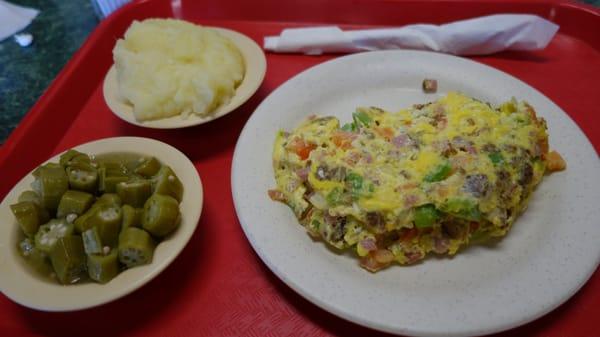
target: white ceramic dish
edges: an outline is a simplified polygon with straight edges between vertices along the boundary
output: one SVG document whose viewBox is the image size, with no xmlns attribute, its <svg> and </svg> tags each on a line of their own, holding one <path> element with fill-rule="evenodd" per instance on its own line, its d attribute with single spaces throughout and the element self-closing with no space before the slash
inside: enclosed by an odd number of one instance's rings
<svg viewBox="0 0 600 337">
<path fill-rule="evenodd" d="M 188 127 L 205 123 L 223 116 L 233 111 L 247 101 L 259 88 L 264 78 L 266 71 L 266 58 L 262 49 L 251 39 L 245 35 L 235 31 L 223 28 L 213 27 L 207 27 L 215 30 L 231 40 L 237 47 L 240 51 L 243 57 L 246 71 L 243 80 L 236 90 L 235 94 L 227 104 L 218 107 L 208 115 L 204 116 L 200 116 L 192 114 L 187 119 L 180 116 L 175 116 L 163 119 L 142 122 L 135 119 L 132 105 L 124 100 L 119 93 L 115 65 L 111 66 L 104 80 L 103 87 L 103 92 L 105 101 L 110 109 L 116 116 L 129 123 L 143 127 L 161 129 L 168 129 Z"/>
<path fill-rule="evenodd" d="M 238 218 L 249 241 L 262 260 L 284 282 L 311 302 L 343 318 L 371 328 L 404 335 L 447 336 L 488 334 L 521 325 L 547 313 L 568 299 L 588 280 L 600 261 L 600 206 L 600 161 L 593 147 L 575 123 L 555 104 L 536 90 L 510 75 L 469 60 L 436 53 L 412 51 L 385 51 L 358 54 L 339 58 L 311 68 L 288 81 L 267 97 L 250 118 L 240 136 L 235 151 L 232 168 L 232 191 Z M 275 186 L 271 153 L 276 132 L 281 129 L 291 130 L 310 114 L 338 116 L 342 122 L 351 121 L 351 113 L 358 106 L 378 106 L 391 111 L 432 100 L 449 90 L 458 90 L 477 98 L 496 104 L 514 97 L 529 101 L 548 122 L 551 148 L 558 150 L 568 162 L 568 170 L 547 176 L 534 194 L 528 210 L 518 219 L 508 236 L 493 246 L 477 246 L 466 249 L 453 258 L 429 258 L 417 265 L 406 267 L 394 266 L 374 274 L 364 271 L 353 256 L 333 254 L 323 243 L 311 240 L 287 206 L 271 201 L 266 191 Z M 436 78 L 439 84 L 438 94 L 425 94 L 420 90 L 423 78 Z"/>
<path fill-rule="evenodd" d="M 155 156 L 164 164 L 169 165 L 184 184 L 184 193 L 180 206 L 182 220 L 177 230 L 161 242 L 156 248 L 152 263 L 124 271 L 106 284 L 86 283 L 64 286 L 41 277 L 26 267 L 24 259 L 17 253 L 17 243 L 20 236 L 20 229 L 10 210 L 9 205 L 15 203 L 20 193 L 29 189 L 34 179 L 30 173 L 21 180 L 7 195 L 0 205 L 0 279 L 0 289 L 2 293 L 16 302 L 31 308 L 47 311 L 69 311 L 89 308 L 112 301 L 134 291 L 154 278 L 176 258 L 190 239 L 199 221 L 203 200 L 203 192 L 200 178 L 194 166 L 185 155 L 170 145 L 152 139 L 133 137 L 118 137 L 99 140 L 77 146 L 75 149 L 90 154 L 97 154 L 113 152 L 129 152 Z M 60 154 L 47 161 L 58 162 Z"/>
</svg>

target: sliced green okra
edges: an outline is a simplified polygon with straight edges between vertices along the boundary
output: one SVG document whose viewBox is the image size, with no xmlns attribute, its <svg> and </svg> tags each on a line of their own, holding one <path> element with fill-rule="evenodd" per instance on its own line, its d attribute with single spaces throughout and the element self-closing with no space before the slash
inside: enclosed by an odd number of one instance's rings
<svg viewBox="0 0 600 337">
<path fill-rule="evenodd" d="M 173 231 L 177 226 L 180 219 L 179 206 L 177 200 L 172 197 L 167 195 L 153 194 L 146 202 L 144 206 L 144 211 L 142 219 L 142 224 L 143 228 L 156 237 L 164 237 Z"/>
<path fill-rule="evenodd" d="M 9 206 L 23 232 L 26 236 L 31 237 L 37 232 L 40 226 L 49 220 L 49 216 L 47 211 L 41 209 L 39 205 L 33 202 L 29 201 L 24 201 Z"/>
<path fill-rule="evenodd" d="M 29 190 L 21 193 L 18 198 L 18 202 L 24 202 L 29 201 L 27 202 L 32 202 L 38 205 L 41 205 L 41 198 L 35 191 Z"/>
<path fill-rule="evenodd" d="M 86 256 L 84 250 L 82 239 L 80 236 L 68 235 L 59 239 L 58 240 L 50 252 L 50 259 L 54 270 L 59 281 L 64 284 L 70 284 L 78 282 L 85 274 L 86 266 Z"/>
<path fill-rule="evenodd" d="M 116 185 L 121 182 L 125 182 L 129 180 L 129 176 L 125 168 L 121 165 L 114 165 L 105 163 L 98 169 L 99 185 L 99 191 L 106 193 L 114 193 L 116 190 Z"/>
<path fill-rule="evenodd" d="M 74 226 L 63 219 L 52 219 L 47 223 L 39 227 L 39 229 L 35 235 L 34 241 L 35 243 L 35 247 L 41 251 L 47 253 L 49 253 L 60 238 L 67 236 L 72 234 L 74 230 Z"/>
<path fill-rule="evenodd" d="M 33 240 L 29 238 L 26 238 L 19 242 L 18 249 L 19 253 L 26 261 L 29 266 L 35 271 L 43 275 L 48 276 L 52 273 L 53 270 L 49 259 L 47 254 L 41 251 L 35 247 Z"/>
<path fill-rule="evenodd" d="M 51 210 L 56 210 L 62 196 L 68 189 L 68 179 L 66 173 L 60 164 L 48 163 L 37 168 L 33 173 L 34 177 L 36 178 L 32 186 L 40 197 L 42 207 Z"/>
<path fill-rule="evenodd" d="M 143 208 L 135 208 L 126 204 L 122 206 L 122 219 L 121 232 L 126 228 L 131 227 L 141 227 L 142 218 L 143 212 Z"/>
<path fill-rule="evenodd" d="M 133 180 L 125 182 L 122 182 L 116 185 L 116 191 L 119 196 L 124 204 L 130 205 L 134 207 L 142 207 L 147 199 L 149 198 L 152 193 L 152 188 L 150 180 L 141 180 Z"/>
<path fill-rule="evenodd" d="M 97 199 L 95 203 L 84 213 L 75 220 L 75 229 L 78 233 L 82 233 L 89 228 L 93 227 L 94 223 L 88 223 L 88 220 L 96 215 L 98 211 L 107 207 L 113 207 L 120 208 L 122 204 L 120 197 L 118 195 L 111 193 L 105 193 Z"/>
<path fill-rule="evenodd" d="M 112 279 L 119 273 L 119 269 L 118 250 L 113 248 L 108 254 L 92 254 L 87 256 L 87 268 L 89 277 L 93 280 L 100 283 L 107 283 Z"/>
<path fill-rule="evenodd" d="M 183 193 L 183 186 L 180 180 L 169 166 L 163 165 L 159 171 L 153 179 L 154 189 L 154 193 L 171 196 L 179 201 L 181 201 Z"/>
<path fill-rule="evenodd" d="M 99 232 L 97 227 L 92 227 L 82 233 L 82 237 L 84 248 L 85 253 L 89 255 L 90 254 L 101 254 L 103 251 L 103 247 Z"/>
<path fill-rule="evenodd" d="M 117 194 L 113 193 L 106 193 L 104 194 L 98 198 L 97 202 L 100 203 L 117 206 L 121 207 L 120 206 L 122 205 L 122 201 L 120 197 Z"/>
<path fill-rule="evenodd" d="M 161 164 L 156 158 L 152 157 L 149 157 L 145 158 L 140 158 L 141 160 L 140 164 L 134 169 L 135 173 L 145 177 L 147 178 L 153 176 L 160 170 L 161 166 Z"/>
<path fill-rule="evenodd" d="M 123 231 L 119 237 L 119 243 L 118 247 L 119 261 L 129 268 L 150 263 L 151 263 L 155 247 L 155 243 L 149 233 L 142 229 L 130 227 Z"/>
<path fill-rule="evenodd" d="M 98 170 L 92 165 L 88 163 L 76 162 L 68 166 L 66 170 L 68 176 L 69 182 L 70 187 L 73 189 L 92 193 L 96 193 L 98 188 Z"/>
<path fill-rule="evenodd" d="M 88 155 L 84 153 L 77 151 L 73 149 L 71 149 L 63 153 L 60 157 L 59 162 L 61 166 L 66 167 L 74 163 L 88 163 L 88 165 L 91 161 Z"/>
<path fill-rule="evenodd" d="M 116 246 L 121 225 L 122 219 L 122 215 L 121 208 L 117 205 L 100 204 L 98 208 L 94 210 L 92 214 L 85 219 L 83 223 L 78 226 L 77 219 L 74 225 L 82 232 L 95 227 L 97 230 L 101 241 L 103 245 L 112 247 Z"/>
<path fill-rule="evenodd" d="M 70 214 L 74 214 L 81 215 L 90 208 L 94 200 L 94 196 L 91 194 L 85 192 L 73 190 L 67 190 L 63 195 L 58 206 L 57 213 L 57 217 L 60 218 L 65 217 Z"/>
</svg>

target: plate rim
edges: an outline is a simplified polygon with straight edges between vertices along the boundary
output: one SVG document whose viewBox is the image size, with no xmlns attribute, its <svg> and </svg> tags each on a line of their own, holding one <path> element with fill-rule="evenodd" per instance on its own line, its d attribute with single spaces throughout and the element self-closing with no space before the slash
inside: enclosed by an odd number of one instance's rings
<svg viewBox="0 0 600 337">
<path fill-rule="evenodd" d="M 403 329 L 398 329 L 365 319 L 348 310 L 338 308 L 312 294 L 306 289 L 283 273 L 268 257 L 255 240 L 248 225 L 241 215 L 243 213 L 238 198 L 238 172 L 241 168 L 240 157 L 240 148 L 242 142 L 250 131 L 249 125 L 257 116 L 256 112 L 260 111 L 270 103 L 270 99 L 280 90 L 289 86 L 291 82 L 299 81 L 310 72 L 318 71 L 322 67 L 327 67 L 334 63 L 346 62 L 347 59 L 364 57 L 365 54 L 389 54 L 393 53 L 412 54 L 416 56 L 423 55 L 450 59 L 467 64 L 471 64 L 504 76 L 509 80 L 526 87 L 541 98 L 546 100 L 570 122 L 584 138 L 590 148 L 594 149 L 591 141 L 575 121 L 557 104 L 548 97 L 530 85 L 512 75 L 494 67 L 469 59 L 457 56 L 426 51 L 410 50 L 385 50 L 383 51 L 372 51 L 347 55 L 323 62 L 308 68 L 288 79 L 265 98 L 255 110 L 244 126 L 236 143 L 232 161 L 231 176 L 232 195 L 238 220 L 246 237 L 261 260 L 278 278 L 297 293 L 315 305 L 347 321 L 380 331 L 397 334 L 405 334 L 419 336 L 454 336 L 488 334 L 496 333 L 517 327 L 538 319 L 563 304 L 582 288 L 594 273 L 600 263 L 600 251 L 595 260 L 596 268 L 589 269 L 584 277 L 580 279 L 578 284 L 553 303 L 548 305 L 542 310 L 522 316 L 520 320 L 513 321 L 508 324 L 497 324 L 487 329 L 466 329 L 450 332 L 439 330 L 423 330 L 407 328 Z"/>
</svg>

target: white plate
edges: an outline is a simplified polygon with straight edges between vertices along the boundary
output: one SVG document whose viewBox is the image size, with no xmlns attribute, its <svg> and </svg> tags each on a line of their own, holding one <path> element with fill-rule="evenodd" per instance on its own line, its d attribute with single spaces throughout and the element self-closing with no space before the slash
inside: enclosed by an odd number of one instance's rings
<svg viewBox="0 0 600 337">
<path fill-rule="evenodd" d="M 166 238 L 156 247 L 152 263 L 124 271 L 106 284 L 86 283 L 65 286 L 46 280 L 27 268 L 24 259 L 18 254 L 17 243 L 20 236 L 20 229 L 10 210 L 9 205 L 15 203 L 20 193 L 29 189 L 34 179 L 30 173 L 21 180 L 8 194 L 0 205 L 0 279 L 0 289 L 4 295 L 25 306 L 35 309 L 47 311 L 69 311 L 89 308 L 112 301 L 134 291 L 154 278 L 176 258 L 190 239 L 199 221 L 203 200 L 203 192 L 200 178 L 194 166 L 185 155 L 170 145 L 152 139 L 133 137 L 116 137 L 91 142 L 75 147 L 79 151 L 91 154 L 98 154 L 112 152 L 132 152 L 144 155 L 154 156 L 163 163 L 170 166 L 184 185 L 184 192 L 180 206 L 182 220 L 177 230 Z M 58 162 L 60 154 L 47 161 Z"/>
<path fill-rule="evenodd" d="M 240 51 L 244 60 L 245 70 L 244 78 L 236 90 L 235 94 L 228 103 L 220 106 L 206 116 L 200 116 L 193 114 L 186 118 L 179 116 L 175 116 L 168 118 L 150 121 L 137 121 L 133 113 L 133 107 L 120 96 L 118 89 L 116 70 L 114 64 L 109 70 L 104 80 L 103 87 L 103 92 L 105 101 L 110 109 L 116 116 L 129 123 L 143 127 L 161 129 L 168 129 L 188 127 L 205 123 L 223 116 L 233 111 L 247 101 L 259 88 L 264 78 L 266 71 L 266 59 L 263 50 L 251 39 L 245 35 L 235 31 L 223 28 L 213 27 L 204 27 L 214 29 L 232 41 Z"/>
<path fill-rule="evenodd" d="M 311 302 L 343 318 L 371 328 L 405 335 L 450 336 L 492 333 L 524 324 L 552 310 L 573 295 L 593 273 L 600 261 L 600 161 L 592 146 L 574 122 L 556 105 L 537 91 L 519 80 L 497 70 L 466 59 L 435 53 L 411 51 L 385 51 L 358 54 L 341 58 L 313 67 L 288 81 L 267 97 L 250 118 L 240 136 L 235 151 L 232 169 L 232 190 L 237 214 L 247 238 L 264 263 L 284 282 Z M 516 97 L 529 101 L 548 122 L 551 146 L 563 155 L 568 165 L 567 170 L 547 176 L 536 191 L 526 212 L 515 224 L 508 236 L 492 247 L 478 246 L 467 249 L 453 258 L 428 258 L 422 264 L 406 267 L 394 266 L 372 275 L 358 266 L 356 259 L 348 255 L 335 255 L 322 243 L 311 240 L 287 206 L 271 201 L 266 191 L 274 186 L 271 152 L 276 133 L 280 129 L 291 130 L 309 114 L 332 115 L 349 122 L 356 106 L 378 106 L 392 111 L 429 101 L 450 90 L 457 90 L 494 104 Z M 423 94 L 420 88 L 423 78 L 438 79 L 439 95 Z"/>
</svg>

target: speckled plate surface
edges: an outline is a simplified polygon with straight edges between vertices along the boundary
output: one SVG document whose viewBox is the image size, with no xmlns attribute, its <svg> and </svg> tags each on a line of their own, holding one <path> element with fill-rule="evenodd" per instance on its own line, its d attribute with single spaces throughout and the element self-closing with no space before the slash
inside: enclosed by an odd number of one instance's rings
<svg viewBox="0 0 600 337">
<path fill-rule="evenodd" d="M 312 68 L 296 76 L 277 89 L 259 106 L 242 131 L 235 150 L 232 171 L 232 190 L 237 214 L 247 238 L 264 263 L 290 287 L 315 304 L 343 318 L 376 329 L 405 335 L 448 336 L 488 334 L 521 325 L 543 315 L 567 300 L 588 280 L 600 261 L 600 206 L 600 161 L 591 144 L 573 121 L 553 102 L 531 87 L 510 75 L 469 60 L 441 54 L 413 51 L 385 51 L 358 54 L 339 58 Z M 495 245 L 469 247 L 453 258 L 429 258 L 417 265 L 408 267 L 395 266 L 374 274 L 364 271 L 353 256 L 335 254 L 322 243 L 311 240 L 287 206 L 269 200 L 267 190 L 275 186 L 270 152 L 278 129 L 290 130 L 310 114 L 334 115 L 343 122 L 351 120 L 351 112 L 358 106 L 371 105 L 393 110 L 429 101 L 450 90 L 457 90 L 494 105 L 514 97 L 529 101 L 548 122 L 551 148 L 558 150 L 568 162 L 568 170 L 547 176 L 533 195 L 529 208 L 517 221 L 507 236 Z M 423 94 L 420 88 L 423 78 L 436 78 L 439 84 L 438 94 Z"/>
<path fill-rule="evenodd" d="M 228 103 L 219 106 L 207 115 L 201 116 L 193 114 L 186 118 L 179 116 L 175 116 L 167 118 L 149 121 L 139 121 L 135 118 L 132 105 L 119 95 L 116 69 L 114 65 L 109 69 L 103 83 L 103 93 L 105 101 L 110 109 L 116 116 L 129 123 L 143 127 L 161 129 L 170 129 L 188 127 L 209 122 L 225 115 L 233 111 L 247 101 L 259 88 L 264 78 L 266 71 L 266 60 L 263 50 L 251 38 L 238 32 L 228 29 L 217 27 L 205 27 L 215 30 L 233 42 L 239 50 L 243 57 L 245 68 L 245 72 L 243 80 L 237 88 L 234 95 Z"/>
<path fill-rule="evenodd" d="M 70 311 L 84 309 L 100 305 L 129 294 L 150 281 L 160 273 L 178 256 L 194 233 L 200 217 L 203 201 L 203 191 L 201 181 L 197 171 L 192 163 L 183 153 L 169 145 L 153 139 L 134 137 L 114 137 L 91 142 L 74 147 L 77 150 L 91 154 L 98 154 L 114 152 L 130 152 L 147 156 L 154 156 L 164 164 L 170 166 L 184 185 L 184 191 L 180 207 L 182 218 L 178 228 L 158 244 L 155 250 L 152 263 L 123 271 L 105 285 L 91 282 L 64 286 L 43 277 L 29 268 L 17 250 L 17 245 L 22 235 L 19 227 L 8 205 L 16 203 L 20 193 L 29 189 L 34 179 L 31 173 L 24 177 L 7 195 L 0 205 L 0 280 L 0 291 L 14 301 L 30 308 L 46 311 Z M 58 162 L 60 154 L 48 160 L 48 162 Z"/>
</svg>

